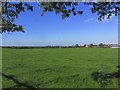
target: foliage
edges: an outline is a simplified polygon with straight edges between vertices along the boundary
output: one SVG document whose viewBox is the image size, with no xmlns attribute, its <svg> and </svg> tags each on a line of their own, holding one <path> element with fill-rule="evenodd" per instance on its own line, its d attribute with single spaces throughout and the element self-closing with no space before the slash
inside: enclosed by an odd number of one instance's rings
<svg viewBox="0 0 120 90">
<path fill-rule="evenodd" d="M 100 43 L 99 46 L 102 47 L 105 45 L 102 43 Z"/>
<path fill-rule="evenodd" d="M 119 6 L 120 2 L 99 2 L 97 3 L 93 2 L 91 3 L 86 3 L 84 4 L 91 5 L 92 5 L 91 11 L 93 12 L 91 13 L 97 13 L 98 17 L 98 18 L 101 22 L 102 19 L 105 19 L 106 16 L 108 20 L 109 19 L 110 19 L 111 16 L 116 15 L 116 17 L 119 13 L 120 7 Z"/>
<path fill-rule="evenodd" d="M 27 10 L 31 10 L 32 12 L 33 8 L 33 7 L 26 3 L 22 3 L 22 2 L 17 3 L 3 2 L 2 5 L 2 32 L 9 32 L 20 31 L 24 32 L 22 25 L 16 25 L 15 23 L 15 19 L 17 19 L 19 14 L 22 12 L 25 12 L 26 8 Z"/>
<path fill-rule="evenodd" d="M 79 4 L 79 8 L 80 7 L 79 2 L 41 2 L 40 5 L 41 8 L 43 8 L 43 12 L 42 15 L 46 12 L 48 11 L 51 12 L 55 11 L 56 15 L 57 14 L 61 13 L 61 15 L 63 19 L 70 16 L 70 13 L 72 13 L 75 17 L 78 13 L 78 15 L 82 15 L 83 13 L 83 11 L 81 10 L 76 10 L 76 6 L 78 6 Z M 108 19 L 110 19 L 110 18 L 114 13 L 117 17 L 118 11 L 119 9 L 120 11 L 119 3 L 120 5 L 120 2 L 96 2 L 98 3 L 92 2 L 87 2 L 86 4 L 86 2 L 83 4 L 87 5 L 91 5 L 92 7 L 91 9 L 92 13 L 97 13 L 98 15 L 98 19 L 101 20 L 105 18 L 107 16 Z M 72 8 L 67 8 L 70 7 Z"/>
<path fill-rule="evenodd" d="M 19 14 L 22 12 L 25 12 L 25 10 L 29 10 L 31 11 L 33 10 L 33 6 L 29 5 L 31 4 L 20 2 L 18 3 L 4 2 L 2 4 L 2 32 L 9 32 L 20 31 L 24 32 L 24 30 L 22 26 L 23 25 L 16 25 L 15 23 L 15 19 L 17 19 Z M 75 16 L 78 15 L 82 15 L 83 13 L 83 11 L 81 10 L 77 10 L 76 7 L 77 6 L 81 7 L 78 2 L 40 2 L 39 5 L 43 10 L 41 15 L 43 16 L 45 12 L 55 12 L 57 14 L 61 14 L 62 18 L 64 19 L 70 16 L 70 12 L 71 13 Z M 97 13 L 98 15 L 98 19 L 101 20 L 105 18 L 107 15 L 107 17 L 109 20 L 111 16 L 116 13 L 116 17 L 118 14 L 118 10 L 120 10 L 119 3 L 120 5 L 120 2 L 96 2 L 98 3 L 92 2 L 83 3 L 86 5 L 91 5 L 92 7 L 91 9 L 92 13 Z"/>
<path fill-rule="evenodd" d="M 93 47 L 94 45 L 92 43 L 88 46 Z"/>
<path fill-rule="evenodd" d="M 75 44 L 75 47 L 79 47 L 79 44 Z"/>
<path fill-rule="evenodd" d="M 63 19 L 70 16 L 70 13 L 72 13 L 75 17 L 77 14 L 82 15 L 83 13 L 84 12 L 80 10 L 76 11 L 75 5 L 76 6 L 79 4 L 76 2 L 41 2 L 40 5 L 41 8 L 43 8 L 42 17 L 43 15 L 46 11 L 53 12 L 54 10 L 56 14 L 62 13 L 61 14 L 61 15 Z M 69 7 L 71 8 L 68 8 Z"/>
<path fill-rule="evenodd" d="M 86 47 L 86 44 L 84 44 L 84 47 Z"/>
</svg>

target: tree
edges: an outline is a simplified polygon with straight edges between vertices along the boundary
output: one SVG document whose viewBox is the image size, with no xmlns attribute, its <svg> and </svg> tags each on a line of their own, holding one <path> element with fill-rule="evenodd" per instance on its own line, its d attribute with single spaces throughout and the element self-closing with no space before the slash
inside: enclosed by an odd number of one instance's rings
<svg viewBox="0 0 120 90">
<path fill-rule="evenodd" d="M 14 3 L 10 2 L 2 2 L 2 4 L 0 6 L 2 6 L 2 13 L 0 13 L 0 14 L 2 17 L 2 31 L 0 32 L 9 32 L 20 31 L 24 32 L 24 30 L 22 26 L 23 25 L 17 25 L 16 26 L 15 21 L 18 17 L 18 15 L 22 12 L 26 12 L 24 11 L 28 10 L 32 11 L 33 10 L 33 6 L 30 5 L 30 4 L 23 2 Z M 55 12 L 57 14 L 61 14 L 62 18 L 63 19 L 64 19 L 70 16 L 71 12 L 74 16 L 79 15 L 83 15 L 83 11 L 82 10 L 78 10 L 77 11 L 76 6 L 80 6 L 80 3 L 76 2 L 40 2 L 39 5 L 43 10 L 41 16 L 43 16 L 45 12 Z M 120 2 L 95 2 L 97 3 L 93 2 L 87 2 L 87 3 L 85 2 L 84 4 L 89 6 L 89 5 L 93 6 L 91 8 L 92 13 L 96 13 L 98 14 L 98 18 L 101 22 L 107 15 L 107 17 L 109 20 L 110 18 L 114 13 L 117 16 L 119 13 L 120 8 L 119 6 Z"/>
<path fill-rule="evenodd" d="M 93 47 L 94 45 L 92 43 L 88 46 Z"/>
<path fill-rule="evenodd" d="M 104 44 L 102 43 L 99 44 L 100 47 L 104 47 Z"/>
<path fill-rule="evenodd" d="M 86 44 L 84 44 L 84 47 L 86 47 Z"/>
<path fill-rule="evenodd" d="M 79 47 L 79 44 L 75 44 L 75 47 Z"/>
<path fill-rule="evenodd" d="M 19 14 L 22 12 L 25 12 L 25 10 L 31 10 L 32 12 L 33 8 L 33 7 L 26 3 L 22 3 L 22 2 L 17 3 L 3 2 L 2 5 L 2 32 L 9 32 L 20 31 L 24 32 L 22 25 L 16 25 L 15 23 L 15 19 L 17 19 Z"/>
<path fill-rule="evenodd" d="M 83 13 L 83 11 L 81 10 L 76 10 L 76 6 L 81 5 L 77 2 L 42 2 L 41 4 L 40 2 L 40 7 L 43 8 L 43 12 L 42 15 L 46 12 L 48 11 L 51 12 L 55 11 L 56 15 L 57 14 L 61 13 L 61 15 L 63 19 L 70 16 L 70 13 L 72 13 L 75 17 L 78 13 L 78 15 L 82 15 Z M 120 2 L 96 2 L 98 3 L 92 2 L 86 2 L 83 4 L 87 5 L 91 5 L 92 7 L 91 9 L 92 13 L 96 13 L 98 14 L 98 18 L 100 21 L 106 17 L 106 15 L 109 20 L 110 18 L 113 14 L 116 14 L 117 17 L 118 11 L 119 9 L 120 11 L 119 3 L 120 5 Z M 71 8 L 68 8 L 69 7 Z"/>
</svg>

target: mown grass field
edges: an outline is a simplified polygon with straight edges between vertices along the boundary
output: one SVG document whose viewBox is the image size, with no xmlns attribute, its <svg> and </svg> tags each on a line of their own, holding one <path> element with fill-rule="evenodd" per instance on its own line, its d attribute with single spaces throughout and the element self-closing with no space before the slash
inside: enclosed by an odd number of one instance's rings
<svg viewBox="0 0 120 90">
<path fill-rule="evenodd" d="M 31 85 L 34 87 L 39 88 L 99 88 L 101 87 L 99 83 L 95 81 L 91 78 L 91 73 L 94 72 L 99 71 L 107 73 L 111 73 L 117 71 L 118 57 L 118 51 L 117 49 L 107 48 L 55 48 L 35 49 L 13 49 L 3 48 L 3 73 L 5 73 L 7 75 L 14 75 L 14 78 L 23 83 Z M 16 82 L 15 84 L 12 80 L 6 79 L 8 78 L 3 77 L 3 88 L 5 88 L 16 87 Z M 112 79 L 112 84 L 104 86 L 106 87 L 113 88 L 118 87 L 117 79 L 113 78 L 115 79 Z"/>
</svg>

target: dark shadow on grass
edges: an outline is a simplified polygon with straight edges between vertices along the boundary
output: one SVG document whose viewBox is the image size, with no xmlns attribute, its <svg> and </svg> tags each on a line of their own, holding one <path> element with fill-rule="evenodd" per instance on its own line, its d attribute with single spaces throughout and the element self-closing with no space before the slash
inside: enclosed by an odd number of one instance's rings
<svg viewBox="0 0 120 90">
<path fill-rule="evenodd" d="M 36 90 L 36 88 L 26 83 L 21 82 L 13 77 L 15 76 L 13 75 L 7 75 L 3 73 L 0 72 L 0 76 L 1 75 L 6 78 L 13 81 L 15 84 L 16 82 L 16 85 L 12 87 L 9 87 L 14 89 L 15 88 L 21 88 L 21 87 L 31 90 Z M 8 87 L 8 89 L 9 89 L 9 88 Z"/>
<path fill-rule="evenodd" d="M 97 72 L 93 72 L 91 75 L 91 76 L 93 79 L 94 80 L 99 83 L 101 87 L 104 87 L 108 85 L 112 84 L 112 79 L 115 78 L 120 79 L 120 72 L 118 71 L 113 73 L 109 73 Z"/>
</svg>

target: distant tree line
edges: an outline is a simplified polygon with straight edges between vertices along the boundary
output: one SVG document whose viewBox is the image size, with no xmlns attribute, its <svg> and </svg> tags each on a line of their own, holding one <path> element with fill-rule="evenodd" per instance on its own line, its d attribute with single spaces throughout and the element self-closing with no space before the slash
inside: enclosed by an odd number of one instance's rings
<svg viewBox="0 0 120 90">
<path fill-rule="evenodd" d="M 87 45 L 87 44 L 82 45 L 82 46 L 78 44 L 77 44 L 70 46 L 49 46 L 51 45 L 45 46 L 2 46 L 2 48 L 12 48 L 25 49 L 38 48 L 110 48 L 112 44 L 102 44 L 104 43 L 96 44 L 91 44 L 93 43 Z"/>
<path fill-rule="evenodd" d="M 82 48 L 84 46 L 2 46 L 2 48 L 12 48 L 25 49 L 29 49 L 34 48 L 32 49 L 39 48 L 76 48 L 81 47 Z"/>
</svg>

